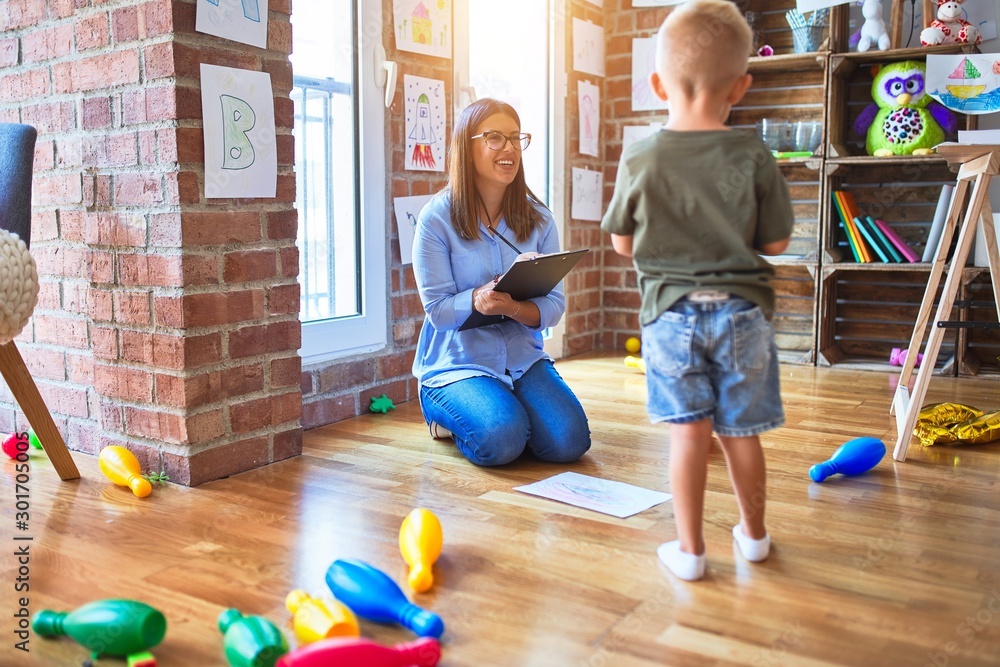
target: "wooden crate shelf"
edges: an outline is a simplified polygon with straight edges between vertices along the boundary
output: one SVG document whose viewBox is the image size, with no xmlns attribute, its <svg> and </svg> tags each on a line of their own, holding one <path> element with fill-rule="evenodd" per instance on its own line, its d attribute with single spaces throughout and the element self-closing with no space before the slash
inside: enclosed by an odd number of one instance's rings
<svg viewBox="0 0 1000 667">
<path fill-rule="evenodd" d="M 786 363 L 814 364 L 815 360 L 815 341 L 817 305 L 816 294 L 816 282 L 817 268 L 815 264 L 776 264 L 773 283 L 776 293 L 775 313 L 772 322 L 775 332 L 775 338 L 780 360 Z"/>
<path fill-rule="evenodd" d="M 757 121 L 766 118 L 789 121 L 817 121 L 821 122 L 825 121 L 826 85 L 826 73 L 822 70 L 807 70 L 790 80 L 787 71 L 770 70 L 754 74 L 751 87 L 745 96 L 730 112 L 729 124 L 736 127 L 753 130 Z"/>
<path fill-rule="evenodd" d="M 871 87 L 874 79 L 873 66 L 908 60 L 925 61 L 927 53 L 958 54 L 970 49 L 959 45 L 948 45 L 937 47 L 902 49 L 856 53 L 838 53 L 831 55 L 828 70 L 828 124 L 825 154 L 828 158 L 868 157 L 865 148 L 865 136 L 855 133 L 853 129 L 854 122 L 871 102 Z M 958 125 L 960 129 L 970 130 L 976 128 L 976 116 L 958 114 Z M 955 141 L 956 135 L 946 137 L 947 141 Z"/>
<path fill-rule="evenodd" d="M 918 273 L 928 273 L 932 265 L 927 263 L 902 264 L 878 262 L 868 263 L 860 263 L 843 261 L 841 262 L 825 262 L 822 269 L 823 274 L 827 275 L 832 272 L 837 271 L 864 271 L 875 272 L 894 271 Z"/>
<path fill-rule="evenodd" d="M 904 156 L 878 157 L 867 155 L 859 155 L 840 157 L 831 157 L 827 158 L 827 164 L 863 165 L 901 166 L 931 164 L 947 165 L 946 159 L 936 154 L 924 156 Z"/>
<path fill-rule="evenodd" d="M 788 183 L 795 219 L 795 225 L 793 229 L 789 246 L 786 252 L 787 259 L 799 259 L 815 262 L 818 258 L 818 250 L 821 238 L 820 229 L 823 197 L 822 174 L 818 160 L 799 163 L 788 163 L 780 165 L 782 173 Z"/>
<path fill-rule="evenodd" d="M 777 160 L 788 185 L 794 210 L 795 222 L 789 247 L 784 255 L 766 258 L 775 268 L 776 310 L 772 320 L 780 359 L 787 363 L 813 364 L 815 360 L 815 345 L 819 251 L 821 244 L 822 204 L 824 197 L 822 149 L 826 142 L 823 136 L 815 156 Z M 830 52 L 826 50 L 810 53 L 793 53 L 792 33 L 784 14 L 796 5 L 795 0 L 751 0 L 740 4 L 742 8 L 758 13 L 757 27 L 764 42 L 775 50 L 776 56 L 750 58 L 749 69 L 753 76 L 753 83 L 747 94 L 731 112 L 729 122 L 730 126 L 754 132 L 757 121 L 766 118 L 791 122 L 810 121 L 826 122 L 827 74 Z"/>
<path fill-rule="evenodd" d="M 742 0 L 738 3 L 744 12 L 752 12 L 755 17 L 748 17 L 760 43 L 772 47 L 775 55 L 765 58 L 753 58 L 754 61 L 772 58 L 797 58 L 804 62 L 810 54 L 802 54 L 794 53 L 794 44 L 792 32 L 786 17 L 788 11 L 796 8 L 796 0 Z M 836 28 L 830 26 L 823 33 L 817 53 L 822 53 L 830 50 L 830 44 L 836 42 L 837 38 Z M 794 70 L 803 63 L 793 60 L 788 61 L 792 64 L 785 67 L 786 70 Z M 837 14 L 840 10 L 835 8 L 831 15 Z"/>
<path fill-rule="evenodd" d="M 957 373 L 965 375 L 996 374 L 1000 373 L 1000 329 L 975 328 L 957 329 Z M 974 322 L 998 322 L 997 312 L 988 268 L 980 267 L 969 267 L 964 270 L 962 284 L 957 300 L 991 304 L 987 306 L 957 307 L 951 319 Z"/>
<path fill-rule="evenodd" d="M 748 71 L 756 76 L 758 73 L 769 72 L 785 72 L 794 71 L 799 72 L 812 70 L 817 71 L 825 71 L 831 53 L 827 51 L 805 53 L 793 53 L 763 57 L 750 57 L 748 67 Z"/>
<path fill-rule="evenodd" d="M 898 270 L 841 270 L 837 267 L 825 267 L 821 281 L 821 300 L 819 306 L 818 348 L 817 359 L 820 366 L 862 361 L 889 368 L 888 361 L 892 348 L 904 348 L 908 346 L 926 287 L 929 271 Z M 946 336 L 939 359 L 939 367 L 955 354 L 955 335 Z"/>
<path fill-rule="evenodd" d="M 860 213 L 888 222 L 919 256 L 923 254 L 943 184 L 955 184 L 955 175 L 943 160 L 881 161 L 875 159 L 863 161 L 827 160 L 825 166 L 827 199 L 823 207 L 823 252 L 824 264 L 851 264 L 853 259 L 841 221 L 832 199 L 832 193 L 837 190 L 849 191 L 856 200 Z M 926 265 L 900 264 L 886 264 L 885 267 L 900 268 L 904 271 L 925 270 Z M 874 264 L 862 264 L 870 268 Z"/>
</svg>

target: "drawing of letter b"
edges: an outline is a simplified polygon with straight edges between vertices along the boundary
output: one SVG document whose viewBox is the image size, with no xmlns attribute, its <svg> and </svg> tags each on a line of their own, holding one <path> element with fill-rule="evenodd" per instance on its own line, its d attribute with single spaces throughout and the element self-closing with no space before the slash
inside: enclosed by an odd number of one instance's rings
<svg viewBox="0 0 1000 667">
<path fill-rule="evenodd" d="M 243 100 L 227 95 L 220 95 L 223 112 L 223 131 L 224 151 L 222 168 L 238 170 L 250 167 L 254 161 L 254 149 L 246 133 L 255 126 L 255 115 L 252 108 Z"/>
</svg>

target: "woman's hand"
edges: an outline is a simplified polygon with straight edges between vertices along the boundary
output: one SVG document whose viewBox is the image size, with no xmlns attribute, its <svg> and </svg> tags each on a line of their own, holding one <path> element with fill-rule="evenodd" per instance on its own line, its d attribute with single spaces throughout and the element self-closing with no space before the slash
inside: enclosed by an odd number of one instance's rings
<svg viewBox="0 0 1000 667">
<path fill-rule="evenodd" d="M 533 260 L 541 256 L 541 253 L 533 252 L 528 252 L 526 253 L 521 253 L 515 260 L 515 262 L 526 261 Z"/>
<path fill-rule="evenodd" d="M 518 309 L 518 303 L 506 293 L 494 291 L 494 282 L 490 282 L 473 291 L 473 307 L 479 312 L 485 315 L 501 315 L 510 316 Z"/>
</svg>

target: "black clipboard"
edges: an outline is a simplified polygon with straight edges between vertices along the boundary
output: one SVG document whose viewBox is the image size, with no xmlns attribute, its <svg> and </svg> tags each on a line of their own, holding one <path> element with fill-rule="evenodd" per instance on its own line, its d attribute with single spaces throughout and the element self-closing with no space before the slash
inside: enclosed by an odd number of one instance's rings
<svg viewBox="0 0 1000 667">
<path fill-rule="evenodd" d="M 583 249 L 544 255 L 531 260 L 516 261 L 503 276 L 493 289 L 508 294 L 518 302 L 547 295 L 572 269 L 589 249 Z M 485 315 L 474 310 L 458 331 L 463 331 L 502 322 L 504 318 L 499 315 Z"/>
</svg>

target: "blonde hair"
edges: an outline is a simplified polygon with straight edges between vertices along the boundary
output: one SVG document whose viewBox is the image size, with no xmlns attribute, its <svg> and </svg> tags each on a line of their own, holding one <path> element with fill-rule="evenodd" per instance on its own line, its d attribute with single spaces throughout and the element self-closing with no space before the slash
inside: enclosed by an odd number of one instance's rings
<svg viewBox="0 0 1000 667">
<path fill-rule="evenodd" d="M 657 35 L 656 70 L 662 81 L 676 84 L 689 97 L 700 91 L 713 91 L 724 90 L 747 71 L 747 65 L 753 41 L 752 30 L 734 3 L 727 0 L 689 0 L 672 11 L 664 21 Z"/>
</svg>

